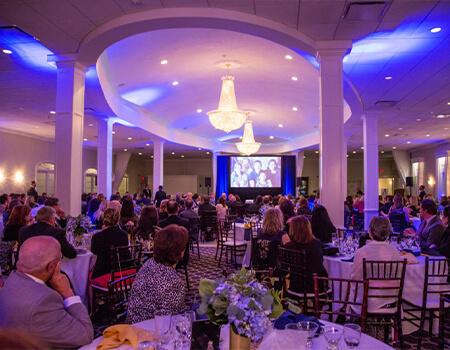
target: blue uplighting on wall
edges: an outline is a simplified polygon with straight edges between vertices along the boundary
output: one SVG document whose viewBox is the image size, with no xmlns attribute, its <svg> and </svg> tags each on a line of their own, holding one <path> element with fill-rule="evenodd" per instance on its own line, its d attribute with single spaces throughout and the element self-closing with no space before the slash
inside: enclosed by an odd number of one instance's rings
<svg viewBox="0 0 450 350">
<path fill-rule="evenodd" d="M 217 198 L 223 193 L 227 194 L 228 196 L 229 184 L 229 171 L 228 166 L 229 168 L 229 161 L 228 163 L 229 157 L 227 156 L 218 156 L 217 159 L 217 177 L 216 194 L 216 198 Z"/>
<path fill-rule="evenodd" d="M 120 96 L 124 99 L 128 101 L 138 105 L 142 107 L 145 107 L 159 99 L 163 94 L 161 88 L 155 87 L 144 87 L 120 93 Z"/>
</svg>

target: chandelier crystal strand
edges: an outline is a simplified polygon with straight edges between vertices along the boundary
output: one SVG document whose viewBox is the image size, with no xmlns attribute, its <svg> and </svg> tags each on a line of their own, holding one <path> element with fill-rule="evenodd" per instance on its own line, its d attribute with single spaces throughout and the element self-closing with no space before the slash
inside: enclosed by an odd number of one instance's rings
<svg viewBox="0 0 450 350">
<path fill-rule="evenodd" d="M 239 152 L 245 155 L 250 155 L 257 152 L 259 150 L 261 143 L 259 143 L 255 142 L 254 137 L 252 125 L 252 121 L 250 120 L 245 121 L 244 132 L 242 142 L 235 143 Z"/>
<path fill-rule="evenodd" d="M 222 87 L 218 109 L 208 112 L 207 114 L 212 125 L 217 129 L 222 130 L 228 133 L 233 130 L 240 128 L 244 123 L 248 115 L 248 113 L 238 110 L 235 94 L 234 83 L 234 77 L 228 75 L 221 78 L 223 79 Z"/>
</svg>

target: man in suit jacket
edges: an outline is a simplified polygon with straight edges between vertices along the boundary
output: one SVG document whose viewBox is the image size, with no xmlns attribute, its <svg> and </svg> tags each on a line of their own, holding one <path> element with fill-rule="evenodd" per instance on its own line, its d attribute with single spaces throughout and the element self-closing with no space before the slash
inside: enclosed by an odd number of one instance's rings
<svg viewBox="0 0 450 350">
<path fill-rule="evenodd" d="M 185 210 L 181 211 L 179 214 L 180 217 L 184 219 L 188 220 L 191 218 L 199 218 L 199 215 L 192 209 L 193 205 L 193 200 L 191 199 L 185 201 Z"/>
<path fill-rule="evenodd" d="M 17 266 L 17 270 L 12 272 L 0 290 L 0 327 L 17 328 L 35 337 L 46 345 L 45 347 L 63 349 L 76 348 L 90 343 L 93 339 L 93 328 L 86 308 L 81 302 L 79 296 L 75 296 L 65 275 L 60 273 L 61 250 L 58 241 L 52 237 L 46 236 L 29 238 L 23 245 L 20 251 Z M 50 283 L 53 289 L 46 286 L 46 282 Z"/>
<path fill-rule="evenodd" d="M 169 216 L 168 218 L 161 221 L 160 222 L 158 227 L 163 228 L 172 224 L 176 224 L 176 225 L 185 227 L 188 231 L 189 233 L 190 229 L 190 225 L 188 220 L 182 218 L 177 215 L 179 207 L 178 203 L 174 200 L 170 200 L 167 205 L 167 211 Z"/>
<path fill-rule="evenodd" d="M 160 185 L 159 188 L 160 189 L 156 192 L 154 201 L 155 203 L 155 207 L 159 208 L 162 201 L 166 199 L 167 195 L 166 194 L 163 190 L 163 186 Z"/>
<path fill-rule="evenodd" d="M 199 204 L 198 213 L 199 216 L 202 216 L 205 210 L 212 211 L 212 210 L 216 210 L 215 206 L 213 206 L 210 202 L 210 197 L 206 195 L 204 195 L 203 198 L 203 203 L 201 204 Z"/>
<path fill-rule="evenodd" d="M 143 195 L 144 193 L 147 199 L 148 198 L 150 201 L 152 197 L 152 192 L 148 184 L 143 191 Z"/>
<path fill-rule="evenodd" d="M 35 200 L 36 203 L 38 198 L 38 193 L 36 189 L 36 181 L 32 180 L 30 184 L 30 187 L 27 193 L 27 196 L 34 196 Z"/>
<path fill-rule="evenodd" d="M 414 234 L 420 237 L 422 247 L 428 247 L 433 244 L 436 246 L 440 246 L 441 241 L 445 231 L 445 227 L 444 226 L 437 215 L 437 208 L 436 204 L 433 200 L 428 199 L 421 201 L 420 208 L 420 216 L 422 217 L 422 221 L 417 232 L 416 232 L 411 228 L 406 229 L 404 233 L 410 234 Z"/>
<path fill-rule="evenodd" d="M 24 242 L 31 237 L 38 236 L 52 236 L 60 243 L 63 256 L 70 259 L 75 258 L 77 254 L 75 248 L 67 242 L 65 230 L 55 227 L 56 215 L 54 208 L 48 206 L 44 206 L 37 212 L 36 217 L 37 224 L 22 227 L 19 231 L 18 237 L 19 249 Z"/>
</svg>

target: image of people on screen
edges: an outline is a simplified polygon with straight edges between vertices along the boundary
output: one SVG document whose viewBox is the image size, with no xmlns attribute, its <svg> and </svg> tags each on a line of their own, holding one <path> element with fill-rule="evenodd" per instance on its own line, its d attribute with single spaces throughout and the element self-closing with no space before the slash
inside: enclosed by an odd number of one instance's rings
<svg viewBox="0 0 450 350">
<path fill-rule="evenodd" d="M 230 175 L 230 187 L 281 187 L 281 173 L 280 169 L 281 157 L 230 157 L 231 165 L 233 171 Z"/>
</svg>

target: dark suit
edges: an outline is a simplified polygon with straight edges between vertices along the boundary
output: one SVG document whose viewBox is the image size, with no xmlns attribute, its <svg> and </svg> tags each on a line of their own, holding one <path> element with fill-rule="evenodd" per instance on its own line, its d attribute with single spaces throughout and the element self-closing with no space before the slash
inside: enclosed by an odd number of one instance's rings
<svg viewBox="0 0 450 350">
<path fill-rule="evenodd" d="M 441 240 L 440 244 L 439 246 L 438 244 L 436 248 L 439 253 L 447 258 L 450 258 L 450 225 L 449 225 L 446 230 Z"/>
<path fill-rule="evenodd" d="M 205 210 L 210 210 L 208 211 L 216 210 L 215 206 L 209 203 L 202 203 L 204 204 L 200 204 L 198 208 L 198 215 L 201 216 L 202 216 Z"/>
<path fill-rule="evenodd" d="M 30 187 L 27 193 L 27 196 L 34 196 L 35 200 L 36 203 L 38 198 L 38 193 L 35 188 L 36 187 L 31 186 Z"/>
<path fill-rule="evenodd" d="M 77 348 L 93 341 L 93 328 L 86 307 L 80 302 L 71 305 L 65 310 L 62 297 L 55 291 L 44 284 L 38 283 L 20 271 L 13 271 L 6 281 L 4 287 L 0 289 L 0 328 L 16 328 L 21 330 L 25 333 L 36 337 L 45 344 L 46 348 L 62 349 L 67 348 Z"/>
<path fill-rule="evenodd" d="M 435 244 L 436 246 L 440 246 L 443 235 L 444 235 L 445 229 L 444 225 L 442 224 L 437 215 L 433 219 L 432 218 L 428 224 L 426 220 L 422 220 L 422 221 L 417 232 L 418 232 L 421 240 L 421 247 L 428 247 L 432 244 Z"/>
<path fill-rule="evenodd" d="M 155 202 L 155 206 L 158 208 L 160 207 L 161 201 L 166 199 L 167 197 L 166 193 L 162 190 L 160 190 L 156 192 L 154 202 Z"/>
<path fill-rule="evenodd" d="M 172 224 L 175 224 L 179 226 L 185 227 L 188 231 L 188 233 L 190 229 L 190 225 L 188 220 L 182 218 L 177 215 L 169 215 L 169 216 L 167 219 L 160 221 L 159 226 L 161 228 L 163 228 Z"/>
<path fill-rule="evenodd" d="M 145 194 L 148 199 L 151 200 L 152 196 L 152 191 L 149 189 L 145 189 L 143 190 L 143 194 Z"/>
<path fill-rule="evenodd" d="M 199 216 L 194 210 L 190 209 L 186 209 L 180 212 L 179 211 L 179 216 L 184 219 L 189 220 L 191 218 L 199 218 Z"/>
<path fill-rule="evenodd" d="M 71 245 L 69 243 L 66 238 L 66 233 L 63 229 L 56 227 L 44 222 L 39 222 L 29 226 L 23 226 L 19 231 L 18 244 L 19 242 L 19 249 L 25 240 L 31 237 L 38 236 L 49 236 L 53 237 L 57 239 L 61 246 L 61 251 L 64 257 L 66 257 L 70 259 L 75 258 L 77 254 L 75 248 Z"/>
</svg>

